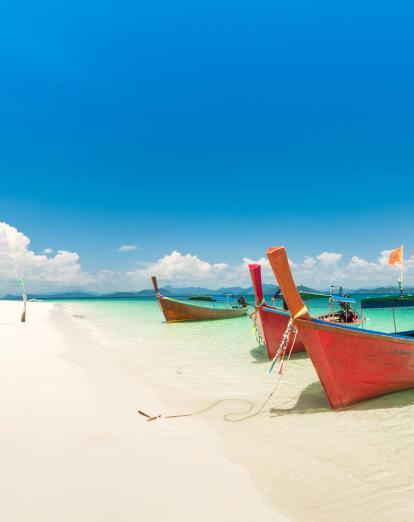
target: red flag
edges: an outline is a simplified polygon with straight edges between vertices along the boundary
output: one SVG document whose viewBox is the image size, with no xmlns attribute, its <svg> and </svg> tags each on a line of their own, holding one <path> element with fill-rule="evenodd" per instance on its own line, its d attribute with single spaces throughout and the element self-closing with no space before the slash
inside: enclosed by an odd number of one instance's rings
<svg viewBox="0 0 414 522">
<path fill-rule="evenodd" d="M 391 251 L 388 261 L 389 266 L 390 265 L 394 265 L 403 264 L 403 245 L 401 245 L 401 246 Z"/>
</svg>

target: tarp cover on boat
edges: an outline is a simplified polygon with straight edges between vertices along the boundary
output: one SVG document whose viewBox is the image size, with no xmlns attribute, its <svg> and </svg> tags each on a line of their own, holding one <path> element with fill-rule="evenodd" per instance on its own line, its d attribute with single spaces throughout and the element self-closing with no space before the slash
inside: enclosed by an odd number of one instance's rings
<svg viewBox="0 0 414 522">
<path fill-rule="evenodd" d="M 315 293 L 309 292 L 299 291 L 299 293 L 303 300 L 320 299 L 330 298 L 331 297 L 330 294 Z"/>
<path fill-rule="evenodd" d="M 212 296 L 202 295 L 198 295 L 196 296 L 190 296 L 186 299 L 192 300 L 201 301 L 215 301 L 215 298 Z"/>
<path fill-rule="evenodd" d="M 374 309 L 375 308 L 395 308 L 410 307 L 414 307 L 414 295 L 392 295 L 390 296 L 386 296 L 365 298 L 361 300 L 361 307 Z"/>
<path fill-rule="evenodd" d="M 334 301 L 346 303 L 356 303 L 356 301 L 354 298 L 346 297 L 338 295 L 332 295 L 331 297 Z"/>
<path fill-rule="evenodd" d="M 218 301 L 236 301 L 237 299 L 236 297 L 228 296 L 205 296 L 199 295 L 201 296 L 191 296 L 187 297 L 188 300 L 205 301 L 213 302 Z"/>
<path fill-rule="evenodd" d="M 338 302 L 351 303 L 356 303 L 355 299 L 338 295 L 334 294 L 332 295 L 328 294 L 316 293 L 299 291 L 299 293 L 303 300 L 320 299 L 331 299 L 334 301 Z"/>
</svg>

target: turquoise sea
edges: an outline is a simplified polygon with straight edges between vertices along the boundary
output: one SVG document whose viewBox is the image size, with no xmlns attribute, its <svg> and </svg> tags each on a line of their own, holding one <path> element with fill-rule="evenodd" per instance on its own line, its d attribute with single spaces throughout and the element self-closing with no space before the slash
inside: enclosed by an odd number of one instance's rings
<svg viewBox="0 0 414 522">
<path fill-rule="evenodd" d="M 414 503 L 410 500 L 414 491 L 414 429 L 413 424 L 414 390 L 393 394 L 360 404 L 344 411 L 332 412 L 310 361 L 304 353 L 292 357 L 272 397 L 260 415 L 240 422 L 246 411 L 257 412 L 280 379 L 276 371 L 268 376 L 269 363 L 265 348 L 258 346 L 249 317 L 224 320 L 187 323 L 165 323 L 156 299 L 97 299 L 91 300 L 55 301 L 68 310 L 79 328 L 86 328 L 99 342 L 98 346 L 107 362 L 129 379 L 142 383 L 153 392 L 159 404 L 158 411 L 149 411 L 142 397 L 136 396 L 136 410 L 142 410 L 152 415 L 172 415 L 193 412 L 207 408 L 216 401 L 227 400 L 196 417 L 217 434 L 230 458 L 246 467 L 258 491 L 275 505 L 277 512 L 293 514 L 295 520 L 348 520 L 344 513 L 352 513 L 352 519 L 362 522 L 400 520 L 412 520 L 414 516 Z M 389 332 L 393 330 L 392 312 L 388 310 L 368 310 L 366 328 Z M 414 327 L 414 309 L 396 310 L 398 329 L 406 330 Z M 309 305 L 312 314 L 328 312 L 326 302 L 312 301 Z M 157 422 L 189 422 L 185 418 Z M 146 421 L 136 413 L 136 422 Z"/>
<path fill-rule="evenodd" d="M 260 390 L 267 390 L 269 363 L 265 348 L 259 347 L 248 316 L 240 318 L 214 321 L 177 323 L 166 323 L 155 299 L 99 299 L 61 300 L 65 304 L 70 304 L 72 310 L 81 326 L 83 319 L 96 326 L 107 355 L 123 372 L 127 372 L 133 378 L 141 378 L 152 383 L 157 390 L 164 394 L 173 389 L 178 391 L 184 405 L 190 402 L 215 398 L 215 388 L 220 395 L 245 396 L 252 393 L 255 398 Z M 394 331 L 392 311 L 388 310 L 368 310 L 364 312 L 365 328 L 389 332 Z M 414 329 L 414 309 L 398 309 L 396 313 L 397 326 L 400 331 Z M 325 300 L 308 301 L 308 306 L 313 316 L 330 311 Z M 359 303 L 354 307 L 359 311 Z"/>
</svg>

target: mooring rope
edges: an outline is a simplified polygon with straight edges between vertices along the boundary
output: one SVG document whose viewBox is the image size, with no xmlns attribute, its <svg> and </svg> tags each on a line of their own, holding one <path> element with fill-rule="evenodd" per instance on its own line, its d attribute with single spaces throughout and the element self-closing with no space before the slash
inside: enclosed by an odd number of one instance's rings
<svg viewBox="0 0 414 522">
<path fill-rule="evenodd" d="M 293 341 L 291 344 L 287 359 L 285 364 L 283 364 L 283 357 L 279 368 L 278 372 L 279 376 L 275 385 L 271 392 L 263 403 L 259 410 L 253 413 L 241 418 L 237 419 L 229 419 L 228 417 L 231 415 L 237 415 L 237 413 L 232 413 L 224 415 L 223 419 L 229 422 L 238 422 L 243 421 L 261 414 L 270 400 L 276 392 L 279 386 L 284 372 L 290 359 L 295 342 L 296 340 L 297 330 L 295 327 L 295 333 Z M 293 322 L 294 321 L 290 320 L 288 326 L 282 339 L 281 346 L 285 339 L 285 334 L 289 331 L 286 342 L 288 342 L 292 331 Z M 287 344 L 285 347 L 282 357 L 285 355 Z M 280 346 L 278 351 L 280 351 Z M 270 369 L 269 375 L 271 371 Z M 249 411 L 251 411 L 251 407 Z"/>
<path fill-rule="evenodd" d="M 280 357 L 280 363 L 278 371 L 279 376 L 275 385 L 259 409 L 253 413 L 249 413 L 254 409 L 254 404 L 251 400 L 232 398 L 222 398 L 212 403 L 208 406 L 200 410 L 181 414 L 171 415 L 165 415 L 159 414 L 155 416 L 149 415 L 141 410 L 137 410 L 139 414 L 147 418 L 147 421 L 153 421 L 160 418 L 167 419 L 181 418 L 199 415 L 214 408 L 221 403 L 232 401 L 248 404 L 249 406 L 248 410 L 244 412 L 233 412 L 223 415 L 223 420 L 231 423 L 244 421 L 261 414 L 279 387 L 282 377 L 290 359 L 296 339 L 297 334 L 297 330 L 293 325 L 293 321 L 290 320 L 283 336 L 281 344 L 272 363 L 271 371 L 274 366 L 276 358 Z M 284 361 L 284 356 L 286 352 L 288 342 L 293 329 L 295 332 L 285 364 Z M 229 418 L 237 415 L 243 415 L 243 417 L 235 419 Z"/>
<path fill-rule="evenodd" d="M 294 325 L 291 318 L 288 323 L 287 327 L 282 337 L 281 343 L 273 358 L 271 366 L 269 370 L 269 374 L 271 373 L 274 367 L 279 360 L 280 362 L 279 370 L 282 367 L 284 358 L 290 338 L 293 330 L 295 330 L 295 336 L 294 340 L 292 344 L 292 348 L 296 340 L 296 336 L 297 330 Z"/>
<path fill-rule="evenodd" d="M 245 413 L 249 413 L 254 406 L 254 405 L 251 401 L 246 399 L 228 398 L 224 398 L 216 401 L 211 404 L 203 409 L 187 413 L 182 414 L 170 415 L 164 415 L 160 414 L 155 416 L 151 416 L 140 410 L 138 410 L 138 413 L 146 417 L 148 421 L 156 420 L 160 418 L 167 419 L 180 418 L 193 416 L 198 415 L 207 411 L 217 406 L 218 404 L 229 401 L 236 402 L 246 403 L 250 405 L 249 409 Z M 241 413 L 234 413 L 237 414 L 243 414 Z"/>
<path fill-rule="evenodd" d="M 258 342 L 259 346 L 265 346 L 265 341 L 260 334 L 259 329 L 257 326 L 257 319 L 259 312 L 258 307 L 254 307 L 256 308 L 249 316 L 253 323 L 252 330 L 254 333 L 257 342 Z"/>
</svg>

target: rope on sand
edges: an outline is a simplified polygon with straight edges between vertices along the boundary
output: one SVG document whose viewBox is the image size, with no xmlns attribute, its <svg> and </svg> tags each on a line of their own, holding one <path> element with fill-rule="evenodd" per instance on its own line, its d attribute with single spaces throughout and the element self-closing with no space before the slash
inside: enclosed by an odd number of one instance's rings
<svg viewBox="0 0 414 522">
<path fill-rule="evenodd" d="M 234 412 L 223 415 L 223 420 L 231 423 L 244 421 L 261 414 L 277 390 L 281 381 L 284 371 L 288 364 L 296 340 L 297 330 L 293 325 L 291 319 L 283 336 L 281 344 L 272 363 L 269 373 L 271 372 L 277 360 L 280 360 L 277 382 L 261 406 L 257 411 L 250 413 L 254 407 L 254 403 L 248 399 L 226 398 L 220 399 L 212 403 L 205 408 L 195 411 L 181 414 L 171 415 L 163 415 L 159 414 L 155 416 L 149 415 L 141 410 L 137 410 L 139 414 L 147 418 L 147 421 L 153 421 L 160 418 L 167 419 L 181 418 L 195 416 L 206 412 L 222 403 L 230 401 L 244 403 L 249 405 L 248 411 L 242 412 Z M 290 337 L 293 330 L 295 330 L 294 338 L 292 343 L 285 364 L 284 359 Z M 234 419 L 234 415 L 243 415 L 242 417 Z"/>
<path fill-rule="evenodd" d="M 182 414 L 170 415 L 162 415 L 160 414 L 155 416 L 151 416 L 140 410 L 138 410 L 138 413 L 147 418 L 148 421 L 156 420 L 160 418 L 167 419 L 180 418 L 193 416 L 198 415 L 207 411 L 217 406 L 218 404 L 229 401 L 245 403 L 249 404 L 249 409 L 245 413 L 249 413 L 255 405 L 251 401 L 243 399 L 231 398 L 224 398 L 216 401 L 211 404 L 205 408 L 192 412 Z M 234 414 L 239 414 L 238 412 Z M 227 415 L 232 415 L 231 413 Z"/>
</svg>

